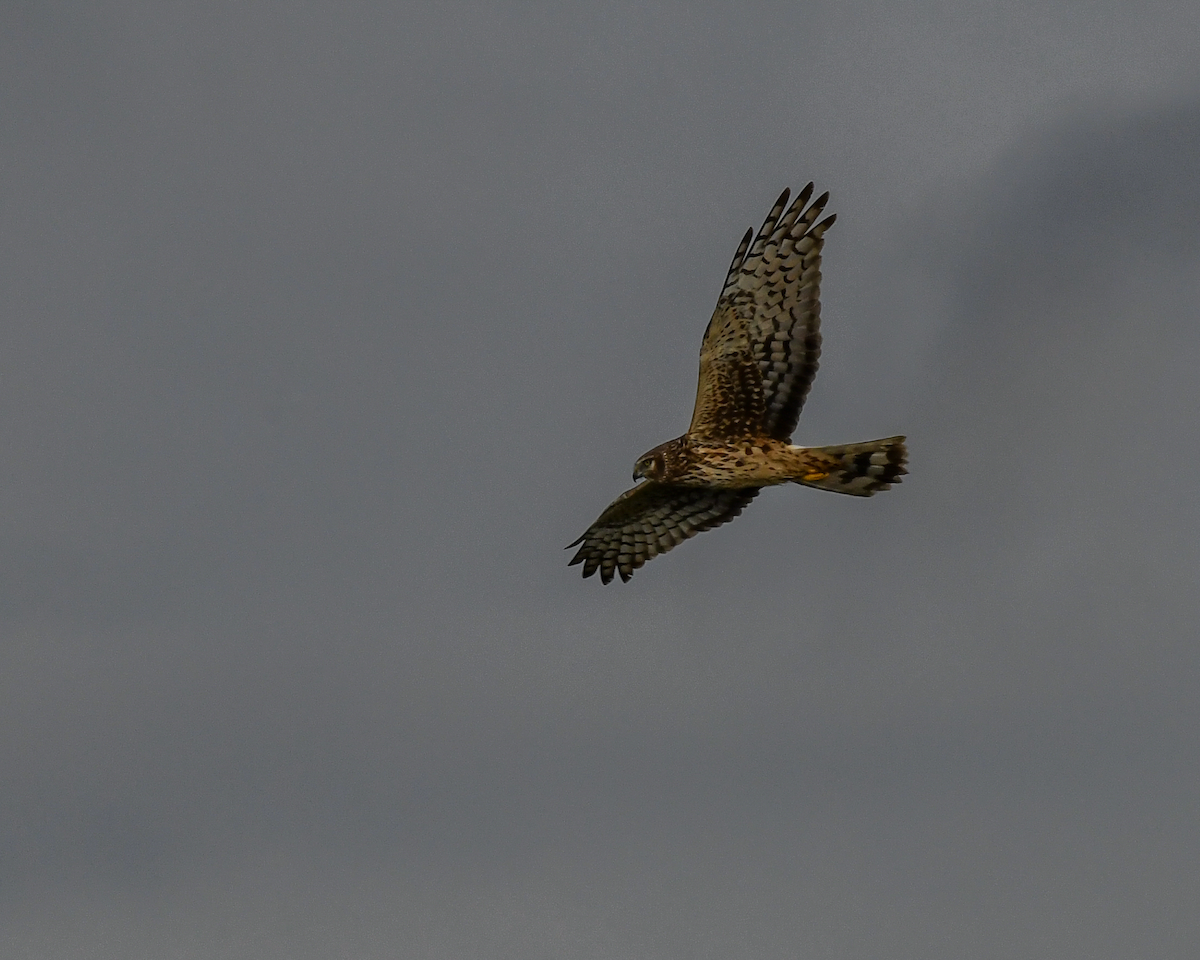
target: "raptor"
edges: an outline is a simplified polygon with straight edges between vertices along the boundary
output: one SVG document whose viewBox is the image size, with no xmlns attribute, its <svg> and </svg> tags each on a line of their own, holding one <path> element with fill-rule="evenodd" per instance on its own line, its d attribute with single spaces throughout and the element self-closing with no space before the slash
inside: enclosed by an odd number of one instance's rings
<svg viewBox="0 0 1200 960">
<path fill-rule="evenodd" d="M 811 201 L 814 185 L 810 182 L 789 205 L 790 190 L 784 190 L 756 235 L 751 228 L 739 244 L 701 345 L 699 380 L 693 417 L 686 433 L 647 452 L 634 464 L 633 479 L 643 481 L 618 497 L 571 547 L 580 547 L 569 564 L 583 564 L 584 578 L 598 572 L 606 585 L 617 573 L 626 582 L 637 568 L 692 536 L 736 518 L 764 486 L 791 483 L 865 498 L 887 489 L 906 473 L 907 452 L 903 435 L 844 446 L 796 447 L 790 441 L 816 373 L 821 348 L 819 287 L 823 238 L 836 216 L 821 217 L 829 197 L 828 192 Z"/>
</svg>

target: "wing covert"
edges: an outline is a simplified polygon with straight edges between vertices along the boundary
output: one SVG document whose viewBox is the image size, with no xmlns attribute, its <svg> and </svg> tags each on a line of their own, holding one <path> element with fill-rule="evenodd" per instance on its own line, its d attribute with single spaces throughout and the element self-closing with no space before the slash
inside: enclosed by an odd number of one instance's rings
<svg viewBox="0 0 1200 960">
<path fill-rule="evenodd" d="M 745 319 L 729 306 L 719 304 L 706 330 L 701 350 L 696 402 L 687 435 L 713 440 L 731 440 L 760 435 L 765 409 L 761 372 L 753 358 L 753 347 Z"/>
<path fill-rule="evenodd" d="M 667 552 L 685 540 L 735 518 L 758 493 L 758 488 L 718 488 L 682 486 L 645 481 L 625 492 L 611 504 L 581 537 L 567 547 L 581 545 L 569 565 L 584 563 L 583 577 L 591 577 L 598 569 L 603 583 L 610 583 L 616 571 L 626 583 L 631 578 L 633 571 L 655 556 Z"/>
</svg>

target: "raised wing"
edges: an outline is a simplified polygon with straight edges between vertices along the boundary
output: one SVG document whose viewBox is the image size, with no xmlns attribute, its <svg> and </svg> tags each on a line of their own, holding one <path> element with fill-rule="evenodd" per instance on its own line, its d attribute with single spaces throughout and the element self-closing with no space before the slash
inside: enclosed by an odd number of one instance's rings
<svg viewBox="0 0 1200 960">
<path fill-rule="evenodd" d="M 584 563 L 583 577 L 589 577 L 599 570 L 603 584 L 610 583 L 616 571 L 626 583 L 635 570 L 651 559 L 699 533 L 733 520 L 759 492 L 758 488 L 725 489 L 681 486 L 651 482 L 645 482 L 625 492 L 607 508 L 593 525 L 567 548 L 582 544 L 569 565 Z"/>
<path fill-rule="evenodd" d="M 750 231 L 743 239 L 732 262 L 715 311 L 702 342 L 697 398 L 689 434 L 716 440 L 758 435 L 788 441 L 795 428 L 802 406 L 817 371 L 821 344 L 819 291 L 822 240 L 835 215 L 816 223 L 828 200 L 827 192 L 808 205 L 814 187 L 810 182 L 788 206 L 790 191 L 785 189 L 752 241 Z"/>
</svg>

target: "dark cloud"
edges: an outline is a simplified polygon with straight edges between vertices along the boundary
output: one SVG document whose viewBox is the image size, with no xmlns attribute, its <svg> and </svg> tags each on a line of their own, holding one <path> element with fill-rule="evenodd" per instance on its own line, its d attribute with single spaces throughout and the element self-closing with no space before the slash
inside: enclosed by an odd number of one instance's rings
<svg viewBox="0 0 1200 960">
<path fill-rule="evenodd" d="M 0 871 L 7 956 L 77 956 L 1078 956 L 1183 955 L 1196 939 L 1197 652 L 1196 363 L 1200 348 L 1200 123 L 1193 10 L 1182 4 L 1081 15 L 1072 7 L 885 5 L 599 8 L 345 6 L 203 10 L 187 4 L 113 4 L 66 20 L 35 4 L 3 13 L 0 92 L 6 136 L 2 244 L 0 627 L 3 631 Z M 635 456 L 681 430 L 691 410 L 698 342 L 732 246 L 783 186 L 813 179 L 834 192 L 825 299 L 827 349 L 800 443 L 910 434 L 914 472 L 897 491 L 862 503 L 801 490 L 767 491 L 743 517 L 648 566 L 628 587 L 580 582 L 562 549 L 626 483 Z"/>
</svg>

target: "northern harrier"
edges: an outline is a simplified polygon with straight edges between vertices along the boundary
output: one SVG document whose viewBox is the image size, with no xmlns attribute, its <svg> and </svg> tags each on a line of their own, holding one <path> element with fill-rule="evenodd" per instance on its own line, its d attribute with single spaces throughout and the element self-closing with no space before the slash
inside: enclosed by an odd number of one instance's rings
<svg viewBox="0 0 1200 960">
<path fill-rule="evenodd" d="M 606 585 L 617 571 L 625 582 L 646 562 L 696 534 L 734 519 L 764 486 L 790 482 L 867 498 L 899 481 L 906 472 L 904 436 L 848 445 L 805 448 L 789 443 L 818 367 L 821 341 L 819 292 L 822 240 L 835 215 L 816 222 L 829 198 L 827 192 L 808 205 L 814 188 L 812 182 L 788 206 L 789 190 L 784 190 L 757 234 L 751 228 L 739 244 L 702 342 L 697 399 L 688 432 L 647 452 L 635 464 L 633 478 L 645 480 L 616 499 L 571 547 L 582 544 L 569 564 L 583 563 L 584 578 L 598 571 Z"/>
</svg>

